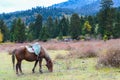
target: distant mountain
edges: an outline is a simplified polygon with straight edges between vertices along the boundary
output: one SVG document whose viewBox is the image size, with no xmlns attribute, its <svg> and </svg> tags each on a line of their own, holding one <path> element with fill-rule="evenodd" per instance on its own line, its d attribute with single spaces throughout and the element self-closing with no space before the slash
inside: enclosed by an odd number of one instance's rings
<svg viewBox="0 0 120 80">
<path fill-rule="evenodd" d="M 58 4 L 53 5 L 52 7 L 61 8 L 74 9 L 74 11 L 83 15 L 89 15 L 96 14 L 100 9 L 100 1 L 102 0 L 68 0 L 68 1 Z M 113 0 L 114 4 L 114 7 L 116 7 L 120 6 L 120 0 Z"/>
<path fill-rule="evenodd" d="M 60 17 L 64 14 L 68 15 L 74 13 L 73 11 L 68 9 L 54 8 L 50 7 L 46 8 L 40 7 L 35 7 L 37 8 L 28 9 L 30 10 L 20 11 L 10 13 L 6 13 L 0 14 L 0 19 L 3 19 L 6 23 L 9 27 L 10 26 L 12 21 L 16 18 L 21 18 L 25 23 L 26 24 L 28 25 L 30 22 L 34 22 L 37 14 L 41 14 L 43 18 L 43 22 L 44 21 L 50 16 L 54 17 L 52 18 Z"/>
<path fill-rule="evenodd" d="M 85 5 L 81 7 L 77 8 L 77 12 L 83 15 L 93 15 L 97 13 L 100 9 L 100 0 L 97 0 L 95 1 L 90 4 Z"/>
<path fill-rule="evenodd" d="M 68 1 L 58 4 L 53 5 L 53 7 L 60 8 L 67 8 L 72 9 L 81 8 L 81 7 L 92 3 L 97 0 L 68 0 Z"/>
<path fill-rule="evenodd" d="M 100 9 L 100 1 L 102 0 L 68 0 L 68 1 L 53 5 L 46 8 L 42 7 L 38 7 L 23 11 L 19 11 L 10 13 L 5 14 L 7 13 L 0 14 L 0 19 L 3 19 L 6 23 L 9 26 L 13 20 L 14 19 L 20 17 L 25 23 L 26 24 L 28 25 L 31 22 L 35 21 L 36 16 L 37 14 L 41 14 L 43 17 L 44 22 L 48 17 L 48 16 L 52 16 L 53 18 L 62 16 L 64 14 L 70 15 L 74 13 L 76 13 L 84 15 L 93 15 L 97 13 Z M 113 0 L 114 2 L 114 6 L 116 7 L 120 6 L 120 0 Z"/>
</svg>

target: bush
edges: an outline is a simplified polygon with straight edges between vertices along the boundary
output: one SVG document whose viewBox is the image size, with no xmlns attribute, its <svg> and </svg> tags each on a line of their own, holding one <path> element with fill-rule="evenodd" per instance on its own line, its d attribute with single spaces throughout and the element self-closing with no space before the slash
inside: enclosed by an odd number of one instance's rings
<svg viewBox="0 0 120 80">
<path fill-rule="evenodd" d="M 101 64 L 103 64 L 105 66 L 116 67 L 120 67 L 120 49 L 111 48 L 107 50 L 106 54 L 100 56 L 99 58 L 98 65 Z"/>
<path fill-rule="evenodd" d="M 83 49 L 81 50 L 77 49 L 70 51 L 70 52 L 67 56 L 71 58 L 87 58 L 90 57 L 88 58 L 92 57 L 96 57 L 97 55 L 97 53 L 94 49 L 90 48 L 86 48 L 85 50 Z"/>
<path fill-rule="evenodd" d="M 108 40 L 108 36 L 106 35 L 104 35 L 103 39 L 104 41 Z"/>
</svg>

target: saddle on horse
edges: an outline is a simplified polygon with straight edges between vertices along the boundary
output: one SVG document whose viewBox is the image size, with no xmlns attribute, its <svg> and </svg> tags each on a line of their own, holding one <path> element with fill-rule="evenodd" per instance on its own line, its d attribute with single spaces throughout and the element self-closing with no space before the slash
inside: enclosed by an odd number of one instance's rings
<svg viewBox="0 0 120 80">
<path fill-rule="evenodd" d="M 39 59 L 40 50 L 41 52 L 41 47 L 39 43 L 33 43 L 35 44 L 31 44 L 27 46 L 26 47 L 27 51 L 31 53 L 33 53 L 38 56 Z"/>
</svg>

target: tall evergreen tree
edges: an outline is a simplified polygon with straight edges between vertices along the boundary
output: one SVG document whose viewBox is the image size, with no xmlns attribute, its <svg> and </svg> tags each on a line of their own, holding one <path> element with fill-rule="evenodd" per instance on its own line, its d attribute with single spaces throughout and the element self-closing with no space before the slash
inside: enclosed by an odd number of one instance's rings
<svg viewBox="0 0 120 80">
<path fill-rule="evenodd" d="M 120 30 L 119 32 L 120 28 L 120 11 L 118 11 L 117 10 L 116 15 L 115 24 L 114 22 L 112 33 L 113 31 L 113 37 L 116 38 L 120 38 Z"/>
<path fill-rule="evenodd" d="M 59 33 L 59 29 L 58 26 L 59 22 L 57 18 L 55 18 L 54 24 L 54 28 L 53 32 L 54 30 L 53 34 L 54 32 L 53 38 L 57 37 Z"/>
<path fill-rule="evenodd" d="M 53 20 L 51 16 L 49 16 L 47 20 L 47 24 L 48 32 L 51 38 L 53 38 L 54 32 L 54 25 Z"/>
<path fill-rule="evenodd" d="M 62 19 L 61 18 L 58 28 L 59 26 L 59 34 L 63 34 L 61 35 L 66 36 L 68 35 L 68 31 L 69 25 L 67 19 L 66 20 L 65 16 L 63 16 Z"/>
<path fill-rule="evenodd" d="M 17 39 L 17 34 L 16 36 L 17 29 L 16 31 L 17 23 L 17 19 L 14 19 L 11 26 L 10 33 L 10 39 L 13 43 L 15 41 L 16 43 Z"/>
<path fill-rule="evenodd" d="M 28 29 L 27 36 L 27 40 L 30 41 L 34 40 L 34 36 L 33 38 L 34 34 L 34 30 L 33 32 L 34 28 L 34 23 L 30 23 Z"/>
<path fill-rule="evenodd" d="M 94 16 L 88 16 L 88 21 L 92 28 L 91 29 L 91 34 L 94 34 L 95 25 L 95 21 Z M 97 24 L 97 23 L 96 22 L 96 24 Z"/>
<path fill-rule="evenodd" d="M 16 41 L 20 42 L 24 42 L 26 39 L 25 30 L 26 28 L 24 22 L 21 22 L 23 21 L 19 18 L 18 17 L 17 26 L 17 31 L 18 29 L 17 38 L 18 40 Z"/>
<path fill-rule="evenodd" d="M 11 41 L 20 42 L 20 43 L 25 41 L 26 40 L 25 29 L 25 25 L 23 21 L 22 23 L 22 21 L 19 17 L 17 20 L 16 18 L 13 22 L 12 27 L 10 33 L 11 31 Z"/>
<path fill-rule="evenodd" d="M 36 18 L 33 30 L 34 35 L 34 39 L 39 39 L 39 37 L 42 27 L 42 17 L 39 13 Z"/>
<path fill-rule="evenodd" d="M 83 31 L 84 27 L 85 19 L 82 15 L 80 18 L 80 25 L 82 29 L 80 33 L 80 34 L 84 35 L 85 33 L 84 29 Z"/>
<path fill-rule="evenodd" d="M 105 10 L 111 8 L 113 5 L 113 1 L 111 0 L 101 0 L 101 6 L 102 10 Z"/>
<path fill-rule="evenodd" d="M 42 26 L 41 35 L 40 33 L 40 38 L 38 38 L 42 41 L 46 42 L 49 38 L 50 34 L 49 36 L 48 30 L 48 27 L 44 26 L 43 28 Z"/>
<path fill-rule="evenodd" d="M 113 28 L 114 19 L 115 15 L 114 16 L 115 11 L 112 7 L 113 5 L 113 1 L 111 0 L 101 0 L 101 9 L 98 15 L 99 21 L 100 31 L 102 35 L 102 36 L 107 35 L 110 39 L 111 34 L 112 35 L 114 34 L 111 32 Z"/>
<path fill-rule="evenodd" d="M 70 32 L 71 36 L 73 39 L 77 39 L 80 34 L 81 30 L 80 22 L 80 18 L 79 18 L 78 14 L 74 13 L 76 14 L 73 14 L 70 20 L 71 20 L 70 23 Z"/>
</svg>

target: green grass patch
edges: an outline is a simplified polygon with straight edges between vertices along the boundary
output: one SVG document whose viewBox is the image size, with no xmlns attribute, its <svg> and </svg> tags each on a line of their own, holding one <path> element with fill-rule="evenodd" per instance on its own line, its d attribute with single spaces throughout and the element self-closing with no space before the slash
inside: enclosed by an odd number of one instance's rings
<svg viewBox="0 0 120 80">
<path fill-rule="evenodd" d="M 32 75 L 32 70 L 34 63 L 35 62 L 31 62 L 23 61 L 22 66 L 23 72 L 26 74 L 19 76 L 17 76 L 14 71 L 12 66 L 11 55 L 9 55 L 6 53 L 0 53 L 0 80 L 119 80 L 120 78 L 120 69 L 116 68 L 106 68 L 96 69 L 95 65 L 97 64 L 97 60 L 96 58 L 92 58 L 76 59 L 56 59 L 54 60 L 55 56 L 58 54 L 62 53 L 63 55 L 67 53 L 68 51 L 59 50 L 55 51 L 50 50 L 50 52 L 49 50 L 50 55 L 54 61 L 54 72 L 53 73 L 49 73 L 46 67 L 45 66 L 45 62 L 44 60 L 42 64 L 44 74 L 40 74 L 38 70 L 39 70 L 39 69 L 38 65 L 35 71 L 37 72 L 33 74 Z"/>
</svg>

